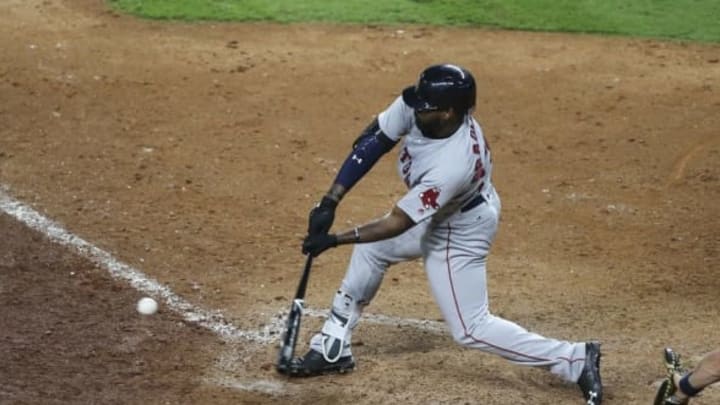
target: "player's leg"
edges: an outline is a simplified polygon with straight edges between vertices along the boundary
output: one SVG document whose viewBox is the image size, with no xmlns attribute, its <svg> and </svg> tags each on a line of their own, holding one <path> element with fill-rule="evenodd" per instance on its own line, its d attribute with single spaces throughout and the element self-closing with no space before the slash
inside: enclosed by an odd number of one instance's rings
<svg viewBox="0 0 720 405">
<path fill-rule="evenodd" d="M 547 367 L 566 381 L 577 382 L 582 371 L 585 357 L 585 344 L 550 339 L 531 332 L 514 323 L 491 314 L 488 309 L 485 276 L 485 264 L 465 262 L 451 255 L 448 262 L 428 260 L 428 275 L 433 293 L 456 342 L 462 345 L 499 355 L 517 364 Z M 433 262 L 446 267 L 443 272 L 431 264 Z"/>
<path fill-rule="evenodd" d="M 335 294 L 330 312 L 321 331 L 313 336 L 310 343 L 310 350 L 296 365 L 301 370 L 300 375 L 315 375 L 332 372 L 342 372 L 354 368 L 354 362 L 351 351 L 351 335 L 360 318 L 362 311 L 374 297 L 379 288 L 388 267 L 399 262 L 415 259 L 421 257 L 420 240 L 427 229 L 427 223 L 421 223 L 402 234 L 390 239 L 371 243 L 354 245 L 347 271 L 339 289 Z"/>
<path fill-rule="evenodd" d="M 423 245 L 426 271 L 433 294 L 455 340 L 461 345 L 497 354 L 517 364 L 546 367 L 567 381 L 577 382 L 582 372 L 585 358 L 585 343 L 576 343 L 551 339 L 530 332 L 514 323 L 493 315 L 489 312 L 486 285 L 486 257 L 496 232 L 499 215 L 499 207 L 489 204 L 484 204 L 461 216 L 447 226 L 438 228 L 430 234 Z"/>
<path fill-rule="evenodd" d="M 706 355 L 691 372 L 683 376 L 679 375 L 675 375 L 675 383 L 678 388 L 674 396 L 681 402 L 697 395 L 706 387 L 716 382 L 720 381 L 720 349 Z"/>
<path fill-rule="evenodd" d="M 699 363 L 689 377 L 689 381 L 692 386 L 697 389 L 702 389 L 716 382 L 720 381 L 720 350 L 716 350 L 706 355 Z"/>
</svg>

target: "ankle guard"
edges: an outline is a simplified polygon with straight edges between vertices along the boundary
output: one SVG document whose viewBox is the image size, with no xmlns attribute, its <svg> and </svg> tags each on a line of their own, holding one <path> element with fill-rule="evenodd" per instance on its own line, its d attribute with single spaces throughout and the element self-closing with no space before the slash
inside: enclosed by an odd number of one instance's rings
<svg viewBox="0 0 720 405">
<path fill-rule="evenodd" d="M 351 356 L 350 348 L 351 334 L 360 317 L 360 309 L 354 298 L 340 289 L 336 294 L 334 299 L 332 308 L 328 318 L 325 322 L 321 332 L 321 336 L 315 336 L 311 345 L 320 345 L 320 351 L 327 362 L 333 363 L 342 357 Z M 319 337 L 319 342 L 315 339 Z"/>
</svg>

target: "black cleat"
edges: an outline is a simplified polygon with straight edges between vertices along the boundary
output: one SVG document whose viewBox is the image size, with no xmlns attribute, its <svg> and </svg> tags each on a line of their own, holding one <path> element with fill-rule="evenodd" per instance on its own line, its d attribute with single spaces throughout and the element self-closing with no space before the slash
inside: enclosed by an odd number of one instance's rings
<svg viewBox="0 0 720 405">
<path fill-rule="evenodd" d="M 282 368 L 278 368 L 278 371 L 291 377 L 308 377 L 329 374 L 343 374 L 352 371 L 355 367 L 355 362 L 352 356 L 341 357 L 335 362 L 331 363 L 325 360 L 324 356 L 320 352 L 310 349 L 304 357 L 294 358 L 289 364 Z"/>
<path fill-rule="evenodd" d="M 655 398 L 654 405 L 682 405 L 688 403 L 688 399 L 679 400 L 674 395 L 677 391 L 677 387 L 675 383 L 675 376 L 684 374 L 686 371 L 682 366 L 680 359 L 680 355 L 675 352 L 670 348 L 664 348 L 664 367 L 665 365 L 667 375 L 658 390 Z"/>
<path fill-rule="evenodd" d="M 586 342 L 586 351 L 585 362 L 582 373 L 577 382 L 583 393 L 587 405 L 601 405 L 603 396 L 603 388 L 600 373 L 600 360 L 601 356 L 600 349 L 600 343 L 596 342 Z"/>
<path fill-rule="evenodd" d="M 688 404 L 688 400 L 678 400 L 674 395 L 677 389 L 671 379 L 665 379 L 660 386 L 657 393 L 655 398 L 654 405 L 684 405 Z"/>
</svg>

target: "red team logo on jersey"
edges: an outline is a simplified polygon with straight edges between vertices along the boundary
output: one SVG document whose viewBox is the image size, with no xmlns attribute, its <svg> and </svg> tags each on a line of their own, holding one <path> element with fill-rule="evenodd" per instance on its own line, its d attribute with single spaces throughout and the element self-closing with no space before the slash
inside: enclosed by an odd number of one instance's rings
<svg viewBox="0 0 720 405">
<path fill-rule="evenodd" d="M 426 209 L 430 208 L 437 209 L 439 208 L 439 203 L 438 205 L 437 200 L 440 194 L 440 190 L 437 188 L 434 188 L 426 190 L 419 195 L 424 208 Z"/>
</svg>

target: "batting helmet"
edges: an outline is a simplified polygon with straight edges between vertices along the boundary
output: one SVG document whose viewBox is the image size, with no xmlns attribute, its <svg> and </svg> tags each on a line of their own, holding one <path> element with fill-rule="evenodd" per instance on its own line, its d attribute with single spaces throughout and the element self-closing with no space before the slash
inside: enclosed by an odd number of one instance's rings
<svg viewBox="0 0 720 405">
<path fill-rule="evenodd" d="M 475 106 L 476 94 L 476 86 L 474 78 L 468 70 L 453 64 L 440 64 L 428 67 L 422 72 L 416 85 L 407 87 L 402 94 L 404 102 L 417 111 L 443 110 L 451 107 L 459 112 L 465 112 Z"/>
</svg>

